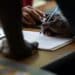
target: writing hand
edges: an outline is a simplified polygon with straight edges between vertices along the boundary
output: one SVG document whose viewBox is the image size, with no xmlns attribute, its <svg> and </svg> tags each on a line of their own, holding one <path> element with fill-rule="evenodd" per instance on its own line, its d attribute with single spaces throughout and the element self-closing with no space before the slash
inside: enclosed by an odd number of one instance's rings
<svg viewBox="0 0 75 75">
<path fill-rule="evenodd" d="M 45 23 L 42 25 L 43 33 L 44 34 L 48 36 L 54 36 L 67 37 L 71 35 L 71 33 L 70 24 L 66 21 L 68 20 L 63 19 L 61 15 L 58 14 L 54 15 L 50 21 L 51 22 Z"/>
</svg>

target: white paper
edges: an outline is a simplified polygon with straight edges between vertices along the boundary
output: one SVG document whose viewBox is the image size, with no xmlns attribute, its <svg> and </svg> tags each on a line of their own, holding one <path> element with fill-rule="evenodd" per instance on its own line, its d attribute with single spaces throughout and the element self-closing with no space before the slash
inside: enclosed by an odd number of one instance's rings
<svg viewBox="0 0 75 75">
<path fill-rule="evenodd" d="M 1 38 L 5 36 L 4 32 L 2 28 L 0 28 L 0 38 Z"/>
<path fill-rule="evenodd" d="M 42 34 L 39 33 L 41 32 L 37 32 L 27 31 L 23 31 L 23 33 L 24 39 L 30 42 L 35 42 L 35 41 L 39 43 L 39 44 L 38 48 L 44 50 L 51 50 L 52 51 L 62 47 L 66 45 L 67 45 L 72 42 L 72 39 L 65 38 L 51 37 L 46 36 Z"/>
</svg>

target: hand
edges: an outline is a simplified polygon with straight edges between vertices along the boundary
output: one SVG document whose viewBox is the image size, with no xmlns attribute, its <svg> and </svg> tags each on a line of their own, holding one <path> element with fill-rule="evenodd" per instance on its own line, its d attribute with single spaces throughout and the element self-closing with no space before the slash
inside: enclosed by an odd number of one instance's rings
<svg viewBox="0 0 75 75">
<path fill-rule="evenodd" d="M 38 22 L 41 22 L 41 18 L 42 18 L 44 13 L 41 11 L 37 9 L 31 7 L 31 6 L 27 6 L 22 8 L 22 13 L 23 17 L 22 18 L 22 22 L 23 22 L 25 26 L 29 27 L 33 27 L 33 26 L 37 25 Z"/>
<path fill-rule="evenodd" d="M 70 27 L 70 24 L 66 21 L 68 20 L 63 19 L 61 15 L 54 15 L 50 21 L 49 23 L 45 23 L 42 25 L 43 33 L 44 34 L 48 36 L 57 36 L 64 37 L 68 37 L 72 35 Z"/>
</svg>

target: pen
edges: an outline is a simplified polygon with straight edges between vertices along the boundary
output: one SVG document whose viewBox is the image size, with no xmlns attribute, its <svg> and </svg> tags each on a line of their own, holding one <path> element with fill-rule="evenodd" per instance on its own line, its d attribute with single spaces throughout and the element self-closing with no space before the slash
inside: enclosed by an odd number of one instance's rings
<svg viewBox="0 0 75 75">
<path fill-rule="evenodd" d="M 57 6 L 54 11 L 53 11 L 51 15 L 49 14 L 47 18 L 45 18 L 42 20 L 41 29 L 40 33 L 42 33 L 43 29 L 42 25 L 45 23 L 48 23 L 56 12 L 57 12 L 58 8 Z"/>
</svg>

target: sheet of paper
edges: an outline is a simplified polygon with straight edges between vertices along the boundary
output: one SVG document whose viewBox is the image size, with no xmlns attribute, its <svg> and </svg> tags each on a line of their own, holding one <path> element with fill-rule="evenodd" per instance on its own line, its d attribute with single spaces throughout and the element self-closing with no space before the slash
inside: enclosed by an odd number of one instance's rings
<svg viewBox="0 0 75 75">
<path fill-rule="evenodd" d="M 44 50 L 51 50 L 52 51 L 62 47 L 66 45 L 67 45 L 72 42 L 72 39 L 65 38 L 51 37 L 46 36 L 42 34 L 39 33 L 41 32 L 37 32 L 27 31 L 23 31 L 23 33 L 24 39 L 30 42 L 35 42 L 35 41 L 39 43 L 39 44 L 38 48 Z"/>
<path fill-rule="evenodd" d="M 2 28 L 0 28 L 0 38 L 4 37 L 5 35 Z"/>
</svg>

